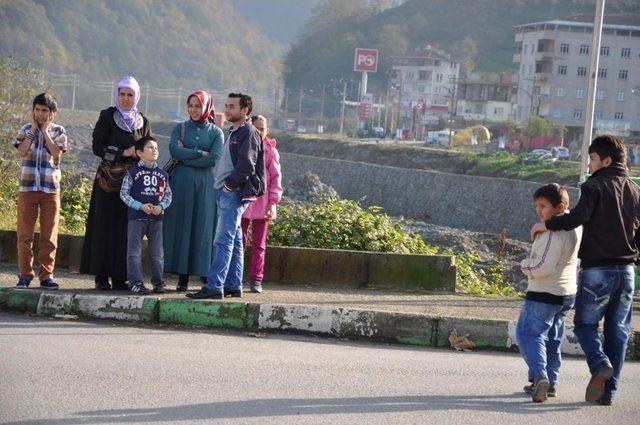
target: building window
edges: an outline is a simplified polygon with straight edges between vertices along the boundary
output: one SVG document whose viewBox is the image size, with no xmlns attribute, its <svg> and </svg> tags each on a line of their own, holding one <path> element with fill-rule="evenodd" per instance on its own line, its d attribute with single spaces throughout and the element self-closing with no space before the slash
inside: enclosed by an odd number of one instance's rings
<svg viewBox="0 0 640 425">
<path fill-rule="evenodd" d="M 533 89 L 533 94 L 536 95 L 540 95 L 541 91 L 541 86 L 534 86 Z"/>
<path fill-rule="evenodd" d="M 621 57 L 624 58 L 630 58 L 631 54 L 631 49 L 629 48 L 622 48 L 621 53 Z"/>
<path fill-rule="evenodd" d="M 405 78 L 410 79 L 414 79 L 415 77 L 415 73 L 412 71 L 406 71 L 405 76 Z"/>
<path fill-rule="evenodd" d="M 451 69 L 455 69 L 456 67 L 456 62 L 450 62 L 450 67 Z"/>
<path fill-rule="evenodd" d="M 576 119 L 582 119 L 583 112 L 582 109 L 574 109 L 573 118 Z"/>
<path fill-rule="evenodd" d="M 554 109 L 553 113 L 553 117 L 556 118 L 563 118 L 564 114 L 563 110 L 561 109 Z"/>
<path fill-rule="evenodd" d="M 559 65 L 558 68 L 558 74 L 561 75 L 566 75 L 567 73 L 567 66 L 565 65 Z"/>
<path fill-rule="evenodd" d="M 427 71 L 418 71 L 419 75 L 419 80 L 427 80 Z"/>
<path fill-rule="evenodd" d="M 528 46 L 526 43 L 524 46 L 524 54 L 527 54 L 528 52 Z"/>
<path fill-rule="evenodd" d="M 603 111 L 601 110 L 595 110 L 594 113 L 594 118 L 597 119 L 603 119 Z"/>
<path fill-rule="evenodd" d="M 614 117 L 614 119 L 619 120 L 623 120 L 624 116 L 624 113 L 622 112 L 615 112 Z"/>
<path fill-rule="evenodd" d="M 556 96 L 559 97 L 564 97 L 565 95 L 565 89 L 562 87 L 557 87 L 556 90 Z"/>
<path fill-rule="evenodd" d="M 583 99 L 585 94 L 585 93 L 584 89 L 577 89 L 576 92 L 576 98 L 578 98 Z"/>
<path fill-rule="evenodd" d="M 443 74 L 439 73 L 437 73 L 436 76 L 436 82 L 441 82 L 443 79 Z"/>
<path fill-rule="evenodd" d="M 577 76 L 586 76 L 587 74 L 587 68 L 585 67 L 578 67 L 577 72 Z"/>
<path fill-rule="evenodd" d="M 569 44 L 567 43 L 561 43 L 560 46 L 560 53 L 567 54 L 569 53 Z"/>
<path fill-rule="evenodd" d="M 425 85 L 421 84 L 419 85 L 418 86 L 418 92 L 423 93 L 425 92 Z"/>
<path fill-rule="evenodd" d="M 532 75 L 533 73 L 533 65 L 529 65 L 529 75 Z"/>
<path fill-rule="evenodd" d="M 606 92 L 603 90 L 597 90 L 596 95 L 596 99 L 599 100 L 604 100 L 606 97 Z"/>
<path fill-rule="evenodd" d="M 624 101 L 625 94 L 624 91 L 618 91 L 617 96 L 617 101 Z"/>
<path fill-rule="evenodd" d="M 588 55 L 589 53 L 589 46 L 587 45 L 581 45 L 579 49 L 579 54 L 582 55 Z"/>
<path fill-rule="evenodd" d="M 598 71 L 598 78 L 606 79 L 607 77 L 607 68 L 599 68 Z"/>
<path fill-rule="evenodd" d="M 619 70 L 618 80 L 627 80 L 628 76 L 628 71 L 626 70 Z"/>
<path fill-rule="evenodd" d="M 500 107 L 496 107 L 495 109 L 494 107 L 494 115 L 503 115 L 504 113 L 504 108 Z"/>
<path fill-rule="evenodd" d="M 603 56 L 609 56 L 610 50 L 611 49 L 607 46 L 601 46 L 600 51 L 600 55 Z"/>
</svg>

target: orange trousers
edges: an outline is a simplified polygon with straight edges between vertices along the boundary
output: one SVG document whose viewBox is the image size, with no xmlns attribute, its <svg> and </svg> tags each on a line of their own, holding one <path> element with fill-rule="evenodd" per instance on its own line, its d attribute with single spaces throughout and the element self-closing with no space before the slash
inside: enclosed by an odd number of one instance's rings
<svg viewBox="0 0 640 425">
<path fill-rule="evenodd" d="M 39 261 L 40 265 L 39 280 L 42 281 L 52 276 L 54 270 L 57 245 L 60 208 L 60 193 L 35 192 L 19 192 L 18 202 L 17 244 L 19 271 L 20 275 L 33 279 L 35 275 L 33 268 L 33 243 L 36 220 L 40 215 Z"/>
</svg>

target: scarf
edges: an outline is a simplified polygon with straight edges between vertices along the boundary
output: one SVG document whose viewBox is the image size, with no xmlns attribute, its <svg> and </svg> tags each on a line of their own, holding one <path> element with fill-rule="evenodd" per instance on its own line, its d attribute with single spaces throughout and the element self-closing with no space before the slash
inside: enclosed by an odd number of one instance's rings
<svg viewBox="0 0 640 425">
<path fill-rule="evenodd" d="M 202 115 L 199 122 L 214 122 L 215 116 L 215 109 L 213 104 L 213 100 L 210 94 L 205 91 L 200 90 L 195 92 L 188 96 L 187 101 L 194 96 L 199 100 L 202 106 Z"/>
<path fill-rule="evenodd" d="M 118 84 L 115 91 L 116 107 L 118 111 L 129 128 L 133 130 L 135 126 L 136 117 L 138 112 L 137 105 L 140 98 L 140 86 L 134 77 L 128 76 L 122 79 Z M 119 103 L 119 92 L 121 88 L 128 88 L 134 91 L 134 100 L 133 105 L 130 110 L 123 110 Z"/>
</svg>

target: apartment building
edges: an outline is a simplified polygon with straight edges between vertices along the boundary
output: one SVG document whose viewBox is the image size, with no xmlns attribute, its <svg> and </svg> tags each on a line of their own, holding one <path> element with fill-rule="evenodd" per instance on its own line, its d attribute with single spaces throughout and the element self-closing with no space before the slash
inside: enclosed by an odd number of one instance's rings
<svg viewBox="0 0 640 425">
<path fill-rule="evenodd" d="M 503 123 L 514 120 L 515 109 L 515 95 L 517 87 L 512 76 L 504 73 L 497 76 L 478 73 L 474 73 L 459 80 L 457 90 L 455 102 L 456 106 L 456 116 L 466 121 L 472 121 L 488 123 Z"/>
<path fill-rule="evenodd" d="M 412 124 L 415 128 L 416 122 L 420 126 L 437 123 L 439 117 L 448 117 L 453 108 L 453 100 L 455 96 L 456 83 L 459 73 L 459 62 L 455 61 L 450 54 L 426 45 L 402 57 L 395 58 L 393 62 L 393 72 L 390 92 L 400 109 L 399 127 L 407 128 Z"/>
<path fill-rule="evenodd" d="M 513 59 L 519 66 L 517 92 L 516 120 L 524 125 L 530 115 L 539 115 L 554 123 L 562 124 L 569 129 L 568 141 L 578 140 L 581 136 L 585 118 L 589 63 L 593 29 L 593 16 L 579 15 L 568 18 L 518 25 L 515 33 L 516 52 Z M 597 132 L 615 133 L 622 136 L 640 136 L 640 17 L 611 17 L 604 18 L 598 73 L 594 126 Z"/>
</svg>

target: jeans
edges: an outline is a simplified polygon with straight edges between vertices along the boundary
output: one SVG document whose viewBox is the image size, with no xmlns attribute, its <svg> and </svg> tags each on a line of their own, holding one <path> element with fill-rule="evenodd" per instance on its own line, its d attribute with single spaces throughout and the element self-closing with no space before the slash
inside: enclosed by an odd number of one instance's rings
<svg viewBox="0 0 640 425">
<path fill-rule="evenodd" d="M 142 265 L 142 240 L 146 234 L 149 244 L 149 251 L 151 259 L 151 263 L 152 277 L 151 282 L 154 287 L 163 284 L 164 253 L 163 248 L 163 233 L 161 220 L 152 221 L 148 220 L 129 220 L 128 225 L 127 254 L 127 277 L 130 287 L 136 284 L 143 282 Z"/>
<path fill-rule="evenodd" d="M 529 300 L 525 300 L 521 312 L 517 325 L 516 334 L 518 345 L 524 359 L 528 366 L 528 377 L 530 381 L 541 376 L 547 377 L 554 386 L 558 381 L 558 376 L 561 363 L 561 352 L 560 347 L 564 336 L 566 315 L 573 305 L 557 305 Z"/>
<path fill-rule="evenodd" d="M 603 362 L 608 361 L 613 366 L 614 372 L 612 377 L 605 385 L 605 394 L 613 397 L 617 389 L 621 370 L 625 357 L 630 331 L 630 325 L 633 311 L 632 306 L 634 287 L 634 268 L 632 264 L 583 268 L 579 274 L 578 290 L 576 300 L 576 310 L 574 322 L 574 331 L 585 354 L 589 368 L 592 374 Z M 604 343 L 601 342 L 598 332 L 598 323 L 604 316 Z"/>
<path fill-rule="evenodd" d="M 246 247 L 248 236 L 249 226 L 251 223 L 251 234 L 252 238 L 251 255 L 250 280 L 253 282 L 262 282 L 264 275 L 265 258 L 266 244 L 269 220 L 265 219 L 255 219 L 251 220 L 244 218 L 242 219 L 243 245 Z"/>
<path fill-rule="evenodd" d="M 223 294 L 225 290 L 230 291 L 242 291 L 242 286 L 243 266 L 244 266 L 241 223 L 242 215 L 249 204 L 242 201 L 240 194 L 237 190 L 227 194 L 221 189 L 216 189 L 216 195 L 218 206 L 218 218 L 216 231 L 214 239 L 215 252 L 213 261 L 208 271 L 207 282 L 204 288 L 209 292 Z"/>
</svg>

